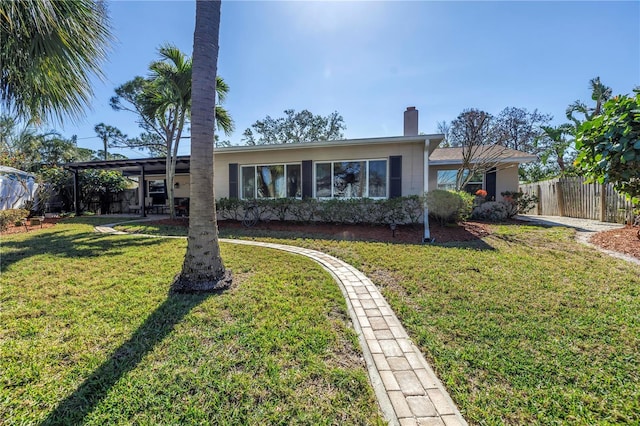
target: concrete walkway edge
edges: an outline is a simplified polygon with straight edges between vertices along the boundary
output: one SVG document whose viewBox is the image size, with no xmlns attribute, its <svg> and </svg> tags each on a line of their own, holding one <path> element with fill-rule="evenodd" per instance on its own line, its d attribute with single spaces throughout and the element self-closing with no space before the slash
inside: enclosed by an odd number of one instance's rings
<svg viewBox="0 0 640 426">
<path fill-rule="evenodd" d="M 602 222 L 594 220 L 566 217 L 534 215 L 518 215 L 516 218 L 523 221 L 548 226 L 560 226 L 574 228 L 576 231 L 576 240 L 581 243 L 593 248 L 603 253 L 613 257 L 618 258 L 640 266 L 640 260 L 634 257 L 616 251 L 608 250 L 591 243 L 589 238 L 596 233 L 616 229 L 622 228 L 626 225 L 615 223 Z"/>
<path fill-rule="evenodd" d="M 383 415 L 390 425 L 401 426 L 440 425 L 450 426 L 467 424 L 454 402 L 418 348 L 411 340 L 400 322 L 376 286 L 360 271 L 345 262 L 327 254 L 314 250 L 280 244 L 243 240 L 219 239 L 225 243 L 257 246 L 284 251 L 312 259 L 330 273 L 340 288 L 345 298 L 348 312 L 360 343 L 370 380 Z M 97 232 L 123 234 L 113 229 L 116 223 L 94 227 Z M 137 234 L 128 234 L 140 236 L 165 238 L 160 236 Z"/>
</svg>

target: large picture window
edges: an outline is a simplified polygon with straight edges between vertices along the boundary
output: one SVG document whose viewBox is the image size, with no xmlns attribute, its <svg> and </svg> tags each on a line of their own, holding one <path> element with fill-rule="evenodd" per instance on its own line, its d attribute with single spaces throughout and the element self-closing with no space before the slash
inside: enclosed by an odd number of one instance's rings
<svg viewBox="0 0 640 426">
<path fill-rule="evenodd" d="M 241 167 L 241 181 L 242 185 L 241 198 L 245 199 L 252 198 L 270 198 L 301 197 L 301 166 L 298 164 L 280 164 L 278 165 L 267 165 L 245 166 Z"/>
<path fill-rule="evenodd" d="M 361 161 L 342 161 L 323 163 L 316 163 L 315 167 L 316 175 L 316 198 L 361 198 L 365 197 L 374 198 L 387 198 L 387 160 L 363 160 Z"/>
</svg>

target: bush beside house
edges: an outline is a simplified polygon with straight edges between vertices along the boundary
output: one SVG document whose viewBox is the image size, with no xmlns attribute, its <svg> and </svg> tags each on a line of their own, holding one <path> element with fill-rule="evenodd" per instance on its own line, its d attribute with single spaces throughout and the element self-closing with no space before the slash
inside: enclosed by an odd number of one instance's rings
<svg viewBox="0 0 640 426">
<path fill-rule="evenodd" d="M 417 224 L 422 223 L 424 204 L 424 197 L 414 195 L 410 196 L 388 199 L 334 199 L 323 201 L 311 198 L 307 199 L 293 199 L 289 198 L 275 199 L 250 199 L 246 200 L 225 198 L 217 200 L 216 209 L 221 219 L 230 220 L 242 220 L 246 212 L 251 208 L 261 221 L 280 220 L 289 220 L 302 223 L 321 222 L 336 224 L 357 224 L 386 225 L 394 223 L 399 224 Z"/>
</svg>

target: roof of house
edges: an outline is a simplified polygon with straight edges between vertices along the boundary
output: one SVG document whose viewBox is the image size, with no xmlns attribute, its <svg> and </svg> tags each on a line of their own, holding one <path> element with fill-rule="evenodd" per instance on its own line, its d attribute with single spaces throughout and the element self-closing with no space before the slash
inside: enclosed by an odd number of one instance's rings
<svg viewBox="0 0 640 426">
<path fill-rule="evenodd" d="M 262 152 L 267 151 L 319 149 L 342 146 L 367 146 L 381 144 L 406 143 L 418 143 L 423 144 L 429 140 L 429 152 L 432 153 L 445 136 L 441 134 L 426 135 L 391 137 L 368 138 L 341 140 L 334 140 L 292 144 L 254 145 L 221 147 L 215 148 L 215 154 L 227 154 L 247 152 Z M 74 162 L 65 164 L 65 168 L 72 170 L 95 169 L 119 169 L 126 173 L 137 174 L 142 169 L 147 173 L 164 173 L 165 157 L 159 158 L 125 159 L 82 162 Z M 178 156 L 176 168 L 176 172 L 188 172 L 190 164 L 190 156 Z"/>
<path fill-rule="evenodd" d="M 485 159 L 503 163 L 509 163 L 513 162 L 522 163 L 529 162 L 537 160 L 537 156 L 521 151 L 494 145 L 481 145 L 474 149 L 473 155 L 474 159 Z M 429 158 L 429 164 L 436 165 L 460 164 L 463 159 L 463 147 L 449 147 L 447 148 L 436 148 Z"/>
<path fill-rule="evenodd" d="M 403 143 L 424 143 L 429 140 L 430 164 L 437 165 L 457 165 L 461 164 L 463 156 L 462 148 L 436 148 L 443 138 L 442 134 L 427 135 L 337 140 L 307 143 L 222 147 L 214 149 L 217 154 L 302 149 L 318 149 L 341 146 L 368 146 L 378 144 Z M 68 163 L 64 167 L 71 170 L 96 169 L 120 169 L 126 174 L 137 174 L 143 169 L 148 174 L 164 173 L 165 167 L 165 157 L 159 158 L 125 159 Z M 500 162 L 519 163 L 534 161 L 538 158 L 528 153 L 507 148 L 491 146 L 481 146 L 475 154 L 476 157 L 495 158 Z M 188 173 L 190 165 L 190 156 L 178 156 L 176 168 L 177 173 Z"/>
</svg>

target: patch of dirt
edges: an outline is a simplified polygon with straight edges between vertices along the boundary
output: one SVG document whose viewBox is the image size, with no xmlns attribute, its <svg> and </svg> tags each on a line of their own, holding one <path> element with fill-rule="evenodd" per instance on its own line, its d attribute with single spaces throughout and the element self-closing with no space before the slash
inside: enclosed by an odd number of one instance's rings
<svg viewBox="0 0 640 426">
<path fill-rule="evenodd" d="M 30 221 L 27 221 L 27 227 L 23 226 L 25 225 L 16 226 L 12 223 L 5 231 L 0 231 L 0 235 L 14 234 L 18 233 L 22 233 L 35 231 L 40 229 L 44 229 L 53 227 L 58 222 L 62 219 L 60 218 L 45 218 L 44 222 L 40 225 L 30 225 Z"/>
<path fill-rule="evenodd" d="M 389 226 L 356 225 L 306 224 L 279 221 L 261 222 L 250 228 L 244 227 L 241 222 L 233 221 L 218 221 L 218 226 L 221 231 L 237 229 L 241 229 L 249 233 L 254 233 L 258 234 L 262 231 L 292 232 L 297 234 L 344 240 L 371 241 L 397 243 L 423 243 L 423 225 L 398 225 L 394 233 Z M 490 225 L 483 223 L 470 221 L 446 226 L 432 225 L 430 229 L 431 237 L 437 243 L 472 241 L 477 240 L 491 234 Z M 188 226 L 188 219 L 165 219 L 154 223 L 172 226 Z"/>
<path fill-rule="evenodd" d="M 589 241 L 593 244 L 605 249 L 618 252 L 640 259 L 640 238 L 638 238 L 638 232 L 640 232 L 640 227 L 626 226 L 627 227 L 597 233 L 592 236 Z"/>
</svg>

